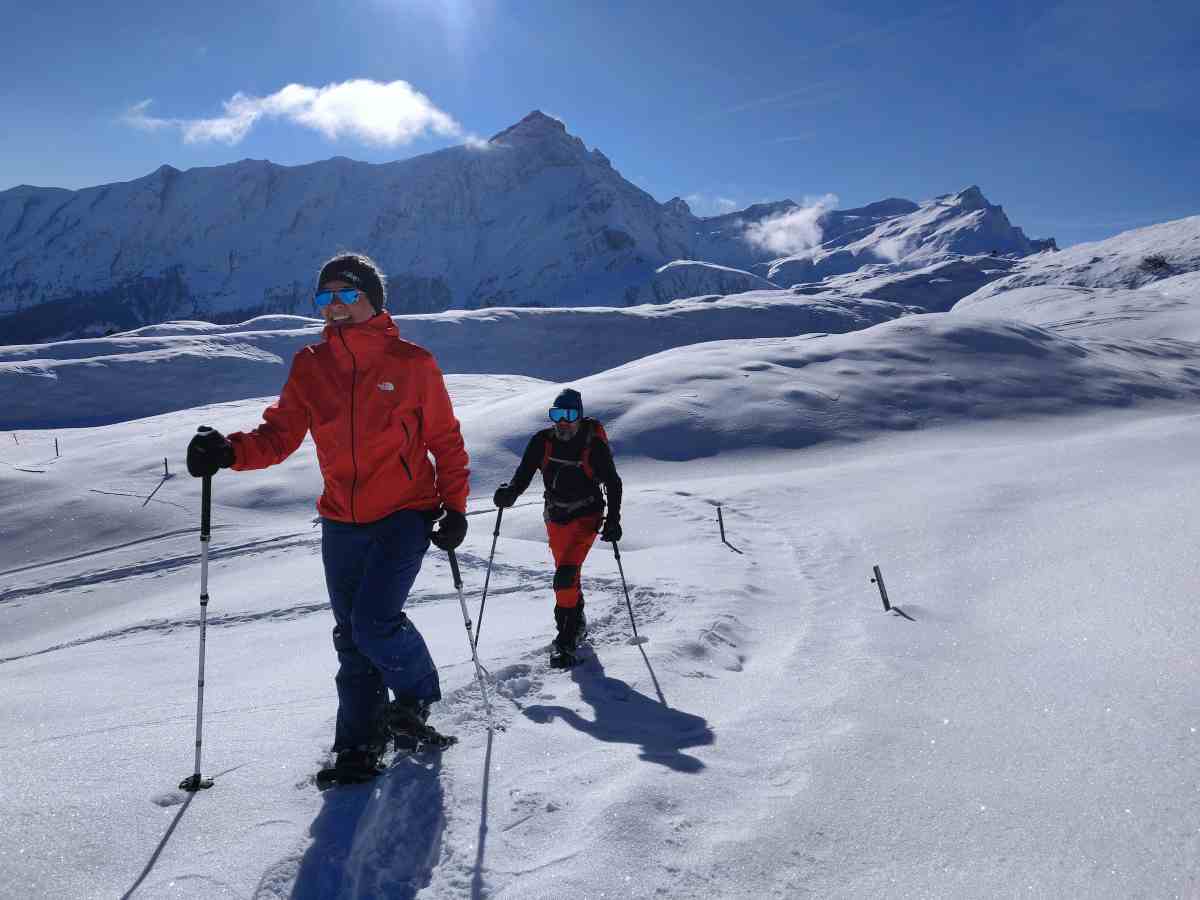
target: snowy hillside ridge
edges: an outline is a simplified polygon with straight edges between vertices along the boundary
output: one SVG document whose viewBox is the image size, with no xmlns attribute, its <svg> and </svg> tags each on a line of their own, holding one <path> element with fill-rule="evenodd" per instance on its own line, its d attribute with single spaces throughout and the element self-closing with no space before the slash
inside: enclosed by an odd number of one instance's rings
<svg viewBox="0 0 1200 900">
<path fill-rule="evenodd" d="M 959 300 L 983 286 L 1008 274 L 1016 263 L 1013 258 L 987 255 L 953 258 L 916 269 L 906 269 L 889 264 L 867 265 L 849 274 L 829 277 L 818 283 L 794 285 L 793 292 L 815 295 L 827 291 L 836 291 L 844 294 L 892 301 L 919 307 L 930 312 L 948 311 Z"/>
<path fill-rule="evenodd" d="M 1040 285 L 1070 286 L 1086 288 L 1137 288 L 1147 286 L 1200 270 L 1200 215 L 1124 232 L 1103 241 L 1077 245 L 1053 254 L 1039 254 L 1020 261 L 1011 274 L 984 287 L 960 301 L 960 306 L 971 308 L 1009 290 Z"/>
<path fill-rule="evenodd" d="M 1020 228 L 1012 226 L 1001 206 L 989 203 L 977 186 L 971 186 L 953 195 L 947 194 L 921 204 L 916 209 L 877 220 L 867 218 L 858 226 L 855 220 L 824 218 L 821 223 L 825 233 L 820 245 L 796 255 L 773 261 L 766 272 L 770 281 L 786 286 L 846 274 L 869 264 L 889 264 L 902 269 L 915 269 L 960 256 L 988 255 L 1021 257 L 1055 247 L 1053 239 L 1030 241 Z M 838 227 L 835 232 L 828 227 L 835 221 Z"/>
<path fill-rule="evenodd" d="M 0 192 L 0 340 L 14 343 L 93 335 L 181 318 L 236 322 L 263 313 L 308 313 L 316 269 L 333 253 L 351 248 L 372 254 L 389 276 L 389 309 L 397 314 L 505 306 L 620 306 L 678 298 L 655 280 L 658 268 L 678 259 L 765 273 L 771 258 L 746 240 L 755 224 L 798 208 L 792 201 L 759 204 L 724 216 L 697 218 L 678 197 L 662 204 L 622 177 L 603 153 L 568 133 L 561 122 L 536 111 L 485 143 L 472 143 L 392 163 L 368 164 L 340 157 L 290 168 L 259 159 L 184 171 L 165 166 L 138 180 L 71 191 L 22 187 Z M 822 217 L 826 240 L 844 240 L 917 209 L 911 201 L 891 200 Z"/>
<path fill-rule="evenodd" d="M 295 351 L 320 339 L 321 323 L 300 317 L 270 316 L 226 327 L 197 322 L 154 325 L 111 337 L 43 344 L 0 347 L 0 387 L 7 399 L 0 407 L 0 428 L 81 426 L 134 419 L 198 405 L 278 395 Z M 717 339 L 781 336 L 807 332 L 850 332 L 918 310 L 893 303 L 840 296 L 803 297 L 782 291 L 764 291 L 716 299 L 709 298 L 627 308 L 539 309 L 519 308 L 448 312 L 434 315 L 395 317 L 402 337 L 432 350 L 445 373 L 507 373 L 561 381 L 587 376 L 672 347 Z"/>
<path fill-rule="evenodd" d="M 711 295 L 721 296 L 756 291 L 779 289 L 776 285 L 766 279 L 747 271 L 694 260 L 676 260 L 656 270 L 650 289 L 654 302 L 667 303 L 677 299 Z"/>
<path fill-rule="evenodd" d="M 943 313 L 899 318 L 853 333 L 715 342 L 673 349 L 576 382 L 594 411 L 618 438 L 621 451 L 663 460 L 688 460 L 746 448 L 802 448 L 828 441 L 854 440 L 888 431 L 913 429 L 960 421 L 1068 413 L 1154 401 L 1200 399 L 1200 344 L 1168 339 L 1146 340 L 1072 339 L 1026 323 Z M 498 421 L 530 417 L 519 398 L 496 405 Z"/>
</svg>

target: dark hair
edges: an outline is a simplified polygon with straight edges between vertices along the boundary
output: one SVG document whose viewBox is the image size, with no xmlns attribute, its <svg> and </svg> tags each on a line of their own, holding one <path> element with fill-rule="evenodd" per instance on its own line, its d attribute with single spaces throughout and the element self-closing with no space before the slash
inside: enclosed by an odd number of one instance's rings
<svg viewBox="0 0 1200 900">
<path fill-rule="evenodd" d="M 349 253 L 336 256 L 326 262 L 318 274 L 317 289 L 327 282 L 338 280 L 343 281 L 366 294 L 376 313 L 382 312 L 386 299 L 386 284 L 384 275 L 375 262 L 364 254 Z"/>
<path fill-rule="evenodd" d="M 554 402 L 554 406 L 558 408 L 577 409 L 582 416 L 583 407 L 581 395 L 578 391 L 568 388 L 560 392 Z"/>
</svg>

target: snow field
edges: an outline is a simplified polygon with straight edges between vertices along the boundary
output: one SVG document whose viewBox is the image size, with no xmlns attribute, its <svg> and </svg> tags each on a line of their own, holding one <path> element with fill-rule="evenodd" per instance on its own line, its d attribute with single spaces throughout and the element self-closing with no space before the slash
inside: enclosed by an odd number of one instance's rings
<svg viewBox="0 0 1200 900">
<path fill-rule="evenodd" d="M 628 611 L 611 548 L 599 542 L 583 570 L 594 657 L 568 674 L 547 669 L 552 570 L 535 487 L 503 519 L 479 646 L 500 731 L 488 734 L 446 556 L 431 550 L 409 605 L 441 669 L 445 697 L 433 720 L 462 739 L 440 759 L 403 759 L 373 785 L 318 794 L 311 779 L 329 751 L 335 707 L 333 656 L 312 503 L 320 485 L 310 442 L 278 468 L 216 477 L 203 768 L 217 786 L 188 800 L 175 786 L 191 772 L 194 735 L 199 485 L 183 471 L 185 440 L 202 422 L 226 431 L 253 426 L 267 401 L 254 392 L 273 362 L 253 361 L 204 408 L 187 402 L 203 373 L 187 344 L 158 346 L 157 381 L 89 354 L 70 363 L 99 380 L 68 403 L 45 403 L 38 375 L 13 374 L 29 428 L 0 436 L 0 714 L 4 721 L 0 870 L 14 896 L 161 897 L 1062 897 L 1187 897 L 1196 894 L 1200 836 L 1194 765 L 1200 718 L 1200 626 L 1191 611 L 1199 512 L 1192 474 L 1199 431 L 1192 281 L 1138 288 L 1059 286 L 840 334 L 762 337 L 671 347 L 571 381 L 610 432 L 627 490 L 622 558 L 643 645 L 629 645 Z M 448 376 L 472 458 L 471 530 L 460 554 L 471 616 L 476 617 L 496 514 L 490 502 L 560 385 L 561 375 Z M 511 373 L 535 316 L 495 310 L 489 347 L 511 349 Z M 158 416 L 73 428 L 102 403 L 143 402 L 158 389 Z M 885 614 L 869 576 L 881 565 L 893 604 L 911 618 Z M 629 348 L 648 346 L 642 311 L 629 313 Z M 73 356 L 62 344 L 12 364 Z M 720 544 L 714 510 L 720 504 L 733 548 Z"/>
</svg>

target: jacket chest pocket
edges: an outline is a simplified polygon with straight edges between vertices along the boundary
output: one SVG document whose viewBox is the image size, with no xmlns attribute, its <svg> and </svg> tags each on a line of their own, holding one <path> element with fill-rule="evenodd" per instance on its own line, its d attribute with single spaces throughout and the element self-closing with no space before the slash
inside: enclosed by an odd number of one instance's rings
<svg viewBox="0 0 1200 900">
<path fill-rule="evenodd" d="M 402 398 L 394 398 L 381 391 L 382 396 L 374 398 L 364 425 L 366 431 L 365 438 L 380 455 L 399 453 L 404 458 L 414 453 L 420 437 L 420 410 Z"/>
</svg>

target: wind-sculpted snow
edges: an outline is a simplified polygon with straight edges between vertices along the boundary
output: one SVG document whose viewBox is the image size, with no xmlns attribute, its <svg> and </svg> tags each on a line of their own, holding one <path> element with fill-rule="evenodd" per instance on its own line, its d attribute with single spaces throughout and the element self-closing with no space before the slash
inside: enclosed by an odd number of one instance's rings
<svg viewBox="0 0 1200 900">
<path fill-rule="evenodd" d="M 668 351 L 574 383 L 582 392 L 589 410 L 605 422 L 619 452 L 666 460 L 687 460 L 754 448 L 797 448 L 958 421 L 1078 412 L 1099 407 L 1122 407 L 1149 400 L 1200 398 L 1200 344 L 1178 340 L 1073 339 L 1023 322 L 945 313 L 906 317 L 853 333 L 717 342 Z M 533 389 L 534 401 L 520 395 L 495 405 L 495 420 L 508 426 L 502 431 L 481 423 L 493 440 L 518 454 L 523 438 L 552 399 L 555 387 Z"/>
<path fill-rule="evenodd" d="M 215 326 L 204 323 L 168 323 L 106 338 L 0 348 L 0 388 L 7 400 L 0 408 L 0 427 L 19 428 L 91 425 L 136 418 L 188 407 L 278 394 L 295 351 L 320 339 L 320 323 L 295 317 L 265 317 L 237 325 Z M 432 350 L 445 373 L 510 373 L 558 381 L 584 377 L 675 346 L 725 338 L 748 338 L 820 331 L 851 331 L 901 315 L 906 309 L 894 303 L 838 297 L 799 297 L 787 292 L 771 290 L 715 300 L 692 300 L 619 310 L 599 307 L 566 310 L 498 309 L 397 318 L 402 336 Z"/>
</svg>

